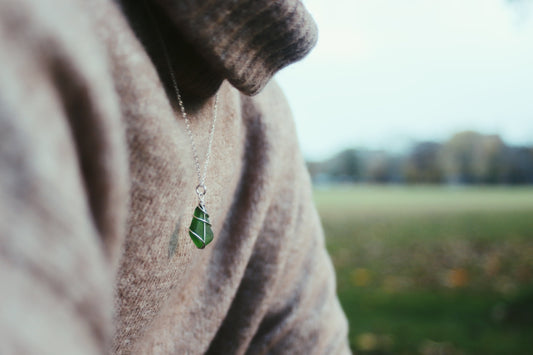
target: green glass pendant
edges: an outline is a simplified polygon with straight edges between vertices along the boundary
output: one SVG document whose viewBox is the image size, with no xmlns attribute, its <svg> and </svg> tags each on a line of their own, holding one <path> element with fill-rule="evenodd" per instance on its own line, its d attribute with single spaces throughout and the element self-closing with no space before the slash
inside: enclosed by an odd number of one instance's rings
<svg viewBox="0 0 533 355">
<path fill-rule="evenodd" d="M 200 203 L 196 208 L 193 214 L 193 218 L 190 225 L 189 230 L 189 234 L 192 240 L 196 246 L 200 249 L 202 249 L 212 241 L 214 236 L 211 228 L 211 224 L 209 220 L 209 216 L 206 211 L 204 205 Z"/>
</svg>

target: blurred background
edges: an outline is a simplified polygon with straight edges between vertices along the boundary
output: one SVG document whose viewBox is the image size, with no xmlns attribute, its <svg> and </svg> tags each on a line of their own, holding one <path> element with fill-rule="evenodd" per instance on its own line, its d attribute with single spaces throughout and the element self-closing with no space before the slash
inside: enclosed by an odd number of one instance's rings
<svg viewBox="0 0 533 355">
<path fill-rule="evenodd" d="M 350 345 L 358 354 L 533 354 L 533 0 L 443 0 L 429 1 L 309 0 L 304 2 L 319 24 L 320 36 L 316 49 L 304 61 L 285 69 L 276 77 L 288 97 L 295 116 L 300 142 L 315 188 L 315 199 L 325 229 L 327 245 L 337 271 L 339 297 L 350 322 Z"/>
</svg>

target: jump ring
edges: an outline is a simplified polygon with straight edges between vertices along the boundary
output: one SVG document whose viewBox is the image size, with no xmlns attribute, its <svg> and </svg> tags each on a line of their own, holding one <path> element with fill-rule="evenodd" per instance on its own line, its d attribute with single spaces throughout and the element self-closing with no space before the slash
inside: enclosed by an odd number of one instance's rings
<svg viewBox="0 0 533 355">
<path fill-rule="evenodd" d="M 205 195 L 207 192 L 206 186 L 202 184 L 201 184 L 196 187 L 196 193 L 201 197 L 205 196 Z"/>
</svg>

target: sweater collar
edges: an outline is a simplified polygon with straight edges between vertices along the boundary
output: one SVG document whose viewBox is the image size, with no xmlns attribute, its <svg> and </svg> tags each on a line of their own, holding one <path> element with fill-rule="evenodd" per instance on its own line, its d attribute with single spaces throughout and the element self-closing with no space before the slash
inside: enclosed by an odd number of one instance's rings
<svg viewBox="0 0 533 355">
<path fill-rule="evenodd" d="M 147 49 L 162 78 L 163 82 L 168 83 L 168 71 L 163 67 L 167 64 L 163 59 L 157 35 L 153 28 L 155 21 L 167 45 L 171 64 L 176 74 L 180 89 L 187 96 L 203 98 L 211 96 L 225 79 L 244 94 L 253 95 L 259 92 L 278 70 L 304 57 L 312 48 L 316 42 L 317 32 L 314 21 L 299 0 L 150 0 L 136 1 L 122 0 L 122 6 L 135 31 Z M 147 17 L 151 17 L 153 21 L 147 21 Z M 147 16 L 147 8 L 151 15 Z"/>
</svg>

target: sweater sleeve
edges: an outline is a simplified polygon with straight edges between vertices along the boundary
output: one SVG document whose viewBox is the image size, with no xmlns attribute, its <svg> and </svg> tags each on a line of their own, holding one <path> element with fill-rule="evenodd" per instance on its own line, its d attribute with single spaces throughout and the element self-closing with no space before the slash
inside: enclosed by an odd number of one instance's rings
<svg viewBox="0 0 533 355">
<path fill-rule="evenodd" d="M 108 183 L 114 181 L 122 183 L 123 179 L 115 175 L 102 158 L 111 159 L 119 167 L 116 151 L 107 134 L 100 132 L 110 119 L 120 119 L 108 98 L 113 96 L 109 86 L 97 84 L 104 75 L 104 67 L 98 58 L 98 49 L 87 33 L 83 18 L 72 5 L 54 6 L 53 1 L 25 1 L 0 1 L 0 305 L 0 354 L 100 354 L 105 352 L 112 333 L 112 273 L 110 269 L 114 240 L 118 232 L 113 225 L 120 221 L 120 212 L 108 214 L 106 208 L 120 210 L 119 205 L 109 205 L 122 194 L 124 189 Z"/>
<path fill-rule="evenodd" d="M 244 205 L 254 206 L 254 201 L 268 201 L 259 232 L 240 285 L 227 316 L 210 348 L 210 353 L 287 354 L 350 354 L 347 339 L 347 321 L 337 299 L 335 276 L 331 261 L 325 247 L 323 230 L 313 201 L 310 179 L 300 152 L 289 108 L 279 88 L 274 84 L 269 84 L 261 94 L 253 98 L 244 98 L 244 115 L 252 118 L 248 123 L 249 137 L 246 154 L 251 163 L 244 179 L 254 192 Z"/>
<path fill-rule="evenodd" d="M 335 273 L 324 243 L 324 237 L 321 225 L 311 197 L 309 181 L 301 160 L 296 158 L 293 178 L 285 180 L 286 187 L 279 192 L 284 196 L 277 197 L 282 201 L 291 195 L 295 199 L 290 202 L 279 202 L 270 209 L 275 215 L 268 221 L 269 225 L 264 231 L 263 237 L 280 238 L 279 247 L 285 249 L 281 266 L 277 271 L 273 294 L 269 298 L 268 307 L 247 352 L 249 354 L 350 354 L 347 338 L 347 321 L 339 303 L 336 293 Z M 281 222 L 286 216 L 290 216 L 288 222 Z"/>
<path fill-rule="evenodd" d="M 273 273 L 265 277 L 275 277 L 272 284 L 272 292 L 269 296 L 264 314 L 246 354 L 350 354 L 347 338 L 347 321 L 339 303 L 336 293 L 335 273 L 325 246 L 323 230 L 312 197 L 312 189 L 308 173 L 298 148 L 293 130 L 289 128 L 278 144 L 286 146 L 280 158 L 282 169 L 276 183 L 275 191 L 257 247 L 267 257 L 275 247 L 278 251 L 277 255 L 279 267 L 268 271 Z M 290 127 L 292 122 L 284 124 Z"/>
</svg>

